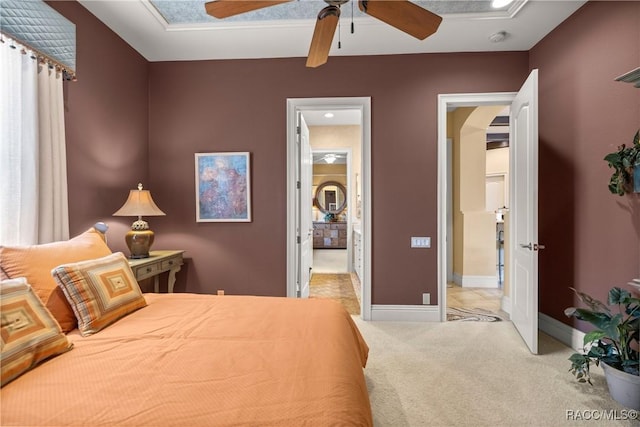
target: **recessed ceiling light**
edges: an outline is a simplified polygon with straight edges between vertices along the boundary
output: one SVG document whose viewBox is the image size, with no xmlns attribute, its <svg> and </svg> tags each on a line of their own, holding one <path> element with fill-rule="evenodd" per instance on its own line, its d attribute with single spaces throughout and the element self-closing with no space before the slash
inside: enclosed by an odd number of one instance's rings
<svg viewBox="0 0 640 427">
<path fill-rule="evenodd" d="M 496 8 L 501 8 L 506 6 L 513 2 L 513 0 L 493 0 L 492 3 L 492 7 L 498 9 Z"/>
<path fill-rule="evenodd" d="M 334 116 L 334 114 L 330 112 L 328 112 L 324 114 L 324 117 L 327 118 L 333 118 Z"/>
</svg>

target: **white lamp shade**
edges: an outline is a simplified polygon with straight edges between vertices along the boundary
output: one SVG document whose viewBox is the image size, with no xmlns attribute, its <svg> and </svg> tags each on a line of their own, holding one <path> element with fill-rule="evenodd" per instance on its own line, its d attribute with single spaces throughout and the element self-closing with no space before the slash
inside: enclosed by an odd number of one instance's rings
<svg viewBox="0 0 640 427">
<path fill-rule="evenodd" d="M 162 216 L 167 215 L 154 203 L 149 190 L 130 190 L 128 198 L 122 207 L 112 215 L 117 216 Z"/>
</svg>

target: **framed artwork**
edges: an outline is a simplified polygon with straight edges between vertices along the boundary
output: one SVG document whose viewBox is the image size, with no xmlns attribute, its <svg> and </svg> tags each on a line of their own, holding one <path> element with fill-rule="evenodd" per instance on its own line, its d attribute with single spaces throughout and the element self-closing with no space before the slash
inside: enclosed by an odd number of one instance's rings
<svg viewBox="0 0 640 427">
<path fill-rule="evenodd" d="M 195 153 L 196 208 L 196 222 L 251 222 L 250 159 L 250 152 L 227 152 L 223 153 Z"/>
</svg>

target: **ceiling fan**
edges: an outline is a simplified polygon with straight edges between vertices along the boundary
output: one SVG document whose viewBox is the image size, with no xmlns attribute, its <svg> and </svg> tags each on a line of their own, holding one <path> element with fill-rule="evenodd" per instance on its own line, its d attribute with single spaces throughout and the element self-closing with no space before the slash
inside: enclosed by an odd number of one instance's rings
<svg viewBox="0 0 640 427">
<path fill-rule="evenodd" d="M 436 32 L 442 20 L 441 17 L 407 0 L 359 0 L 358 4 L 361 11 L 390 25 L 412 36 L 422 40 Z M 340 6 L 350 0 L 324 0 L 328 5 L 319 12 L 315 27 L 307 60 L 306 66 L 314 68 L 326 63 L 340 15 Z M 215 0 L 205 3 L 206 12 L 210 15 L 220 19 L 288 2 L 294 0 Z"/>
</svg>

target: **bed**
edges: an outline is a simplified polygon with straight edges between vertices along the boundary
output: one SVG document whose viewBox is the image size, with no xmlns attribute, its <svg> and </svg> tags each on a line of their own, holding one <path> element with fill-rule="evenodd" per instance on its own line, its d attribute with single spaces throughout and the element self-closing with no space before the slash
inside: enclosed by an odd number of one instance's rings
<svg viewBox="0 0 640 427">
<path fill-rule="evenodd" d="M 77 310 L 79 324 L 64 335 L 68 346 L 32 366 L 3 385 L 0 391 L 0 424 L 5 426 L 289 426 L 372 425 L 371 411 L 363 370 L 367 362 L 368 348 L 351 317 L 337 302 L 318 299 L 304 300 L 270 297 L 180 294 L 140 294 L 145 303 L 92 332 L 82 320 L 83 310 Z M 5 276 L 12 277 L 16 270 L 6 255 L 0 249 L 0 264 Z M 10 311 L 3 308 L 3 346 L 6 338 L 5 315 Z M 44 307 L 52 306 L 49 300 L 36 292 Z M 72 293 L 66 289 L 65 296 L 73 299 Z M 94 262 L 89 258 L 76 264 Z M 104 258 L 118 258 L 115 253 Z M 3 305 L 10 298 L 3 295 Z"/>
</svg>

